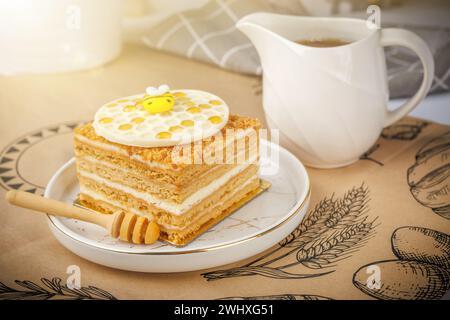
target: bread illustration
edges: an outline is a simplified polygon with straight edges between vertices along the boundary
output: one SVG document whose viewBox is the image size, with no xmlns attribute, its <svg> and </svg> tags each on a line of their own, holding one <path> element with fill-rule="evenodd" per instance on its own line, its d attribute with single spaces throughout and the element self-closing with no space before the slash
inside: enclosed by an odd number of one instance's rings
<svg viewBox="0 0 450 320">
<path fill-rule="evenodd" d="M 408 169 L 407 174 L 408 183 L 412 194 L 419 203 L 432 209 L 436 213 L 445 218 L 450 219 L 450 132 L 448 132 L 430 141 L 417 152 L 415 164 Z"/>
<path fill-rule="evenodd" d="M 401 260 L 411 260 L 433 264 L 437 265 L 444 268 L 450 269 L 450 236 L 446 234 L 433 230 L 425 228 L 408 226 L 397 229 L 392 236 L 392 249 L 394 254 Z"/>
<path fill-rule="evenodd" d="M 364 266 L 355 273 L 353 280 L 354 285 L 365 293 L 373 297 L 380 299 L 396 300 L 437 299 L 441 298 L 450 288 L 450 271 L 435 265 L 421 262 L 413 261 L 391 260 L 393 261 L 384 261 Z M 367 281 L 371 274 L 366 272 L 371 265 L 379 268 L 380 282 L 380 288 L 367 286 Z"/>
</svg>

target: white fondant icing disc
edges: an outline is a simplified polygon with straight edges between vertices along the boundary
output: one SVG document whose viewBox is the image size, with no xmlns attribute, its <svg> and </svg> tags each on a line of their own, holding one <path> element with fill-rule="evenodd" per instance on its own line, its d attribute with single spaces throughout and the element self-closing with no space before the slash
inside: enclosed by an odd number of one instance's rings
<svg viewBox="0 0 450 320">
<path fill-rule="evenodd" d="M 148 95 L 142 94 L 117 99 L 106 104 L 99 109 L 95 115 L 93 125 L 97 134 L 110 141 L 130 146 L 151 147 L 171 146 L 188 143 L 206 138 L 217 133 L 226 125 L 229 115 L 229 109 L 226 103 L 218 97 L 210 93 L 197 90 L 172 90 L 168 92 L 174 96 L 174 104 L 172 110 L 166 112 L 156 113 L 149 112 L 139 103 Z"/>
</svg>

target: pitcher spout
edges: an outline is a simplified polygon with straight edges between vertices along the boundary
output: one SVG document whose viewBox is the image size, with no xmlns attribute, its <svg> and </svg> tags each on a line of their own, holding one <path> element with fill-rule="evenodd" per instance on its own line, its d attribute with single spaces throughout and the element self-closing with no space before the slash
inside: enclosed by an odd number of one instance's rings
<svg viewBox="0 0 450 320">
<path fill-rule="evenodd" d="M 280 49 L 287 46 L 290 46 L 292 43 L 279 34 L 277 32 L 279 21 L 282 17 L 281 15 L 266 13 L 254 13 L 244 17 L 237 22 L 236 28 L 245 34 L 253 44 L 259 54 L 263 67 L 270 57 L 270 52 L 273 52 L 273 47 L 278 45 Z"/>
<path fill-rule="evenodd" d="M 236 23 L 236 27 L 247 36 L 248 36 L 251 41 L 256 40 L 270 30 L 267 29 L 269 23 L 268 14 L 266 13 L 254 13 L 243 17 Z"/>
</svg>

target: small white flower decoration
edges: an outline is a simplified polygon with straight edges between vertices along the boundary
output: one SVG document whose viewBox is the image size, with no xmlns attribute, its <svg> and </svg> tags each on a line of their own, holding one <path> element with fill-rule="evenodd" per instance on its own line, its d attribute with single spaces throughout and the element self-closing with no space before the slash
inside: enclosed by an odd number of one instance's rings
<svg viewBox="0 0 450 320">
<path fill-rule="evenodd" d="M 170 89 L 168 85 L 164 84 L 165 85 L 161 85 L 158 87 L 152 87 L 150 86 L 146 88 L 146 93 L 151 96 L 157 96 L 162 95 L 168 92 Z"/>
</svg>

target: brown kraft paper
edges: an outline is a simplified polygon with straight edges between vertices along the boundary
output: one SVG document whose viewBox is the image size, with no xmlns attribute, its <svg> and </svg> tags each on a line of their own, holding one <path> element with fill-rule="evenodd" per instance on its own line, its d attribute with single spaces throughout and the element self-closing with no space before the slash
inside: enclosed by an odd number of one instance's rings
<svg viewBox="0 0 450 320">
<path fill-rule="evenodd" d="M 167 83 L 173 88 L 194 88 L 212 92 L 227 101 L 233 113 L 255 116 L 264 121 L 261 99 L 261 84 L 258 78 L 232 73 L 204 64 L 134 46 L 128 46 L 118 60 L 103 67 L 88 71 L 57 75 L 4 77 L 0 78 L 0 190 L 0 225 L 0 299 L 34 298 L 71 299 L 221 299 L 225 298 L 334 299 L 440 299 L 450 287 L 450 127 L 408 117 L 383 131 L 377 143 L 352 166 L 330 170 L 308 169 L 312 184 L 312 197 L 308 215 L 291 235 L 264 253 L 240 262 L 203 271 L 174 274 L 147 274 L 115 270 L 82 259 L 60 245 L 50 233 L 46 217 L 7 204 L 4 198 L 5 190 L 14 189 L 41 194 L 53 173 L 72 156 L 72 129 L 81 122 L 90 120 L 99 106 L 112 99 L 141 92 L 146 86 Z M 79 266 L 81 273 L 81 290 L 72 290 L 67 287 L 68 267 Z"/>
</svg>

